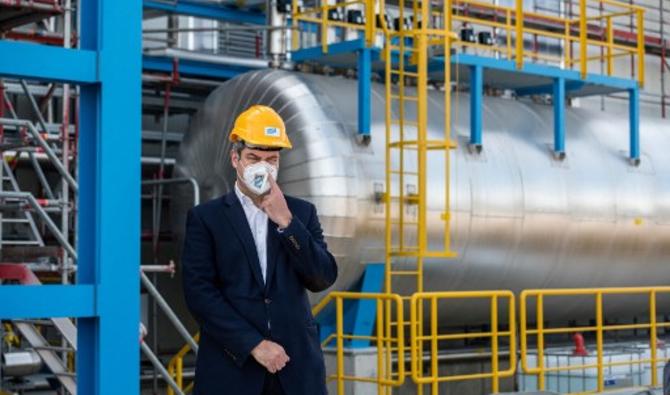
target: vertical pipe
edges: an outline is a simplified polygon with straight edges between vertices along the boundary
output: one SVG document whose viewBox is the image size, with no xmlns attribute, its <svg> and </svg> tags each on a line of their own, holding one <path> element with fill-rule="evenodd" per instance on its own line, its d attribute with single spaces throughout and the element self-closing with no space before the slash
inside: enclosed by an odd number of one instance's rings
<svg viewBox="0 0 670 395">
<path fill-rule="evenodd" d="M 483 86 L 483 67 L 480 65 L 470 66 L 470 74 L 471 79 L 470 84 L 470 143 L 478 152 L 481 148 L 482 144 L 482 138 Z"/>
<path fill-rule="evenodd" d="M 604 377 L 603 354 L 603 295 L 601 291 L 598 291 L 596 295 L 596 336 L 597 358 L 597 391 L 601 392 L 604 391 Z"/>
<path fill-rule="evenodd" d="M 565 83 L 565 79 L 561 77 L 553 79 L 553 96 L 554 118 L 554 153 L 557 158 L 562 158 L 565 154 L 565 102 L 566 96 Z"/>
<path fill-rule="evenodd" d="M 639 100 L 639 88 L 634 88 L 629 90 L 629 104 L 630 140 L 630 159 L 633 165 L 639 164 L 640 160 L 640 142 L 639 129 L 640 125 Z"/>
<path fill-rule="evenodd" d="M 371 49 L 367 47 L 358 50 L 358 122 L 359 136 L 365 144 L 370 141 L 371 117 Z"/>
</svg>

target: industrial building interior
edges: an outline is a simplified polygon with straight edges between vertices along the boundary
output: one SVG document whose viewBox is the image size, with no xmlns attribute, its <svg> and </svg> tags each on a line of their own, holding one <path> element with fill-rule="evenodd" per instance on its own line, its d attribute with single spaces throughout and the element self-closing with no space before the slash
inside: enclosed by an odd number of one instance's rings
<svg viewBox="0 0 670 395">
<path fill-rule="evenodd" d="M 0 266 L 0 394 L 191 394 L 200 330 L 183 301 L 180 260 L 187 210 L 232 190 L 236 175 L 230 165 L 229 133 L 237 116 L 254 103 L 270 106 L 283 118 L 294 149 L 284 152 L 278 181 L 283 193 L 313 202 L 339 271 L 338 281 L 326 291 L 309 295 L 326 362 L 328 392 L 337 395 L 398 394 L 670 394 L 670 237 L 670 141 L 667 25 L 670 21 L 670 1 L 659 0 L 0 0 Z"/>
</svg>

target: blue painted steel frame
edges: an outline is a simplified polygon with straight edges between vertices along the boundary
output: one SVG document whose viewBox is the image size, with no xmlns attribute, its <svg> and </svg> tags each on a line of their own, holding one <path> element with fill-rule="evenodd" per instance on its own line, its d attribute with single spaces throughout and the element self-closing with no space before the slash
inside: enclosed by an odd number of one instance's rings
<svg viewBox="0 0 670 395">
<path fill-rule="evenodd" d="M 359 135 L 365 138 L 370 138 L 371 120 L 371 85 L 372 63 L 372 56 L 370 48 L 363 48 L 358 51 L 358 119 Z"/>
<path fill-rule="evenodd" d="M 560 157 L 565 154 L 565 109 L 566 87 L 565 78 L 558 78 L 554 79 L 553 88 L 554 123 L 554 153 Z"/>
<path fill-rule="evenodd" d="M 482 65 L 474 65 L 470 67 L 470 74 L 471 78 L 470 83 L 470 145 L 477 147 L 482 147 L 482 131 L 483 123 L 482 119 L 483 107 L 483 75 L 484 71 Z"/>
<path fill-rule="evenodd" d="M 371 123 L 371 89 L 372 63 L 379 59 L 380 51 L 376 48 L 370 48 L 366 46 L 364 38 L 358 38 L 356 39 L 334 43 L 328 46 L 328 53 L 323 52 L 322 46 L 318 46 L 302 49 L 292 52 L 291 57 L 293 61 L 299 62 L 322 59 L 330 55 L 337 55 L 351 53 L 357 53 L 358 85 L 358 129 L 359 135 L 365 139 L 370 137 Z"/>
<path fill-rule="evenodd" d="M 354 300 L 352 301 L 345 301 L 344 308 L 344 329 L 345 333 L 360 336 L 371 336 L 373 331 L 376 320 L 376 301 L 372 300 Z M 382 291 L 384 274 L 384 263 L 367 263 L 359 288 L 355 292 L 370 293 L 378 293 Z M 320 329 L 320 339 L 322 342 L 329 336 L 335 332 L 336 314 L 334 304 L 332 304 L 316 318 Z M 346 347 L 366 347 L 370 346 L 370 340 L 355 339 L 350 341 L 345 341 Z"/>
<path fill-rule="evenodd" d="M 39 79 L 80 84 L 81 92 L 80 103 L 79 234 L 77 284 L 62 286 L 0 286 L 0 300 L 10 303 L 0 303 L 0 318 L 76 317 L 78 330 L 77 385 L 79 394 L 139 394 L 139 256 L 141 104 L 141 42 L 142 8 L 139 2 L 125 2 L 122 7 L 115 0 L 81 0 L 81 49 L 68 50 L 31 44 L 0 42 L 0 52 L 12 55 L 0 57 L 0 75 L 18 78 Z"/>
<path fill-rule="evenodd" d="M 206 19 L 210 19 L 240 23 L 245 23 L 261 25 L 266 24 L 266 17 L 264 13 L 259 11 L 249 11 L 226 5 L 209 4 L 190 0 L 174 0 L 170 1 L 150 0 L 143 0 L 144 8 L 158 10 L 176 14 L 193 16 Z"/>
<path fill-rule="evenodd" d="M 639 131 L 640 127 L 639 90 L 638 86 L 636 86 L 629 90 L 629 103 L 630 139 L 630 159 L 634 164 L 638 164 L 640 160 L 640 135 Z"/>
<path fill-rule="evenodd" d="M 189 60 L 179 59 L 179 74 L 218 79 L 229 79 L 246 72 L 250 71 L 255 69 L 250 67 L 232 66 Z M 173 59 L 168 57 L 158 56 L 153 56 L 143 55 L 143 69 L 147 71 L 151 71 L 169 73 L 173 71 Z"/>
</svg>

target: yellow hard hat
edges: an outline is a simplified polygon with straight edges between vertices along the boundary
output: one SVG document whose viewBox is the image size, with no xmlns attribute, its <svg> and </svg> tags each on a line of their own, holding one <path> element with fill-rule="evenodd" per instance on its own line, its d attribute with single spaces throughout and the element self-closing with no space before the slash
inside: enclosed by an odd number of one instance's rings
<svg viewBox="0 0 670 395">
<path fill-rule="evenodd" d="M 273 109 L 267 106 L 259 105 L 255 105 L 242 112 L 237 118 L 228 139 L 232 142 L 242 141 L 246 144 L 252 147 L 281 149 L 282 148 L 292 148 L 291 142 L 288 138 L 283 120 Z"/>
</svg>

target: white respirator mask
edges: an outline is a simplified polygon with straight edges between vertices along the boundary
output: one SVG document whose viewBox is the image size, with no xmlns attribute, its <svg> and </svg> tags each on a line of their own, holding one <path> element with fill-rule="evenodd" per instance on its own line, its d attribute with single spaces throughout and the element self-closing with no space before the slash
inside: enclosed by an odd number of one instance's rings
<svg viewBox="0 0 670 395">
<path fill-rule="evenodd" d="M 257 195 L 262 195 L 269 191 L 271 187 L 269 176 L 272 176 L 276 181 L 278 172 L 277 168 L 266 162 L 262 161 L 246 167 L 245 166 L 243 173 L 243 181 L 250 190 Z"/>
</svg>

